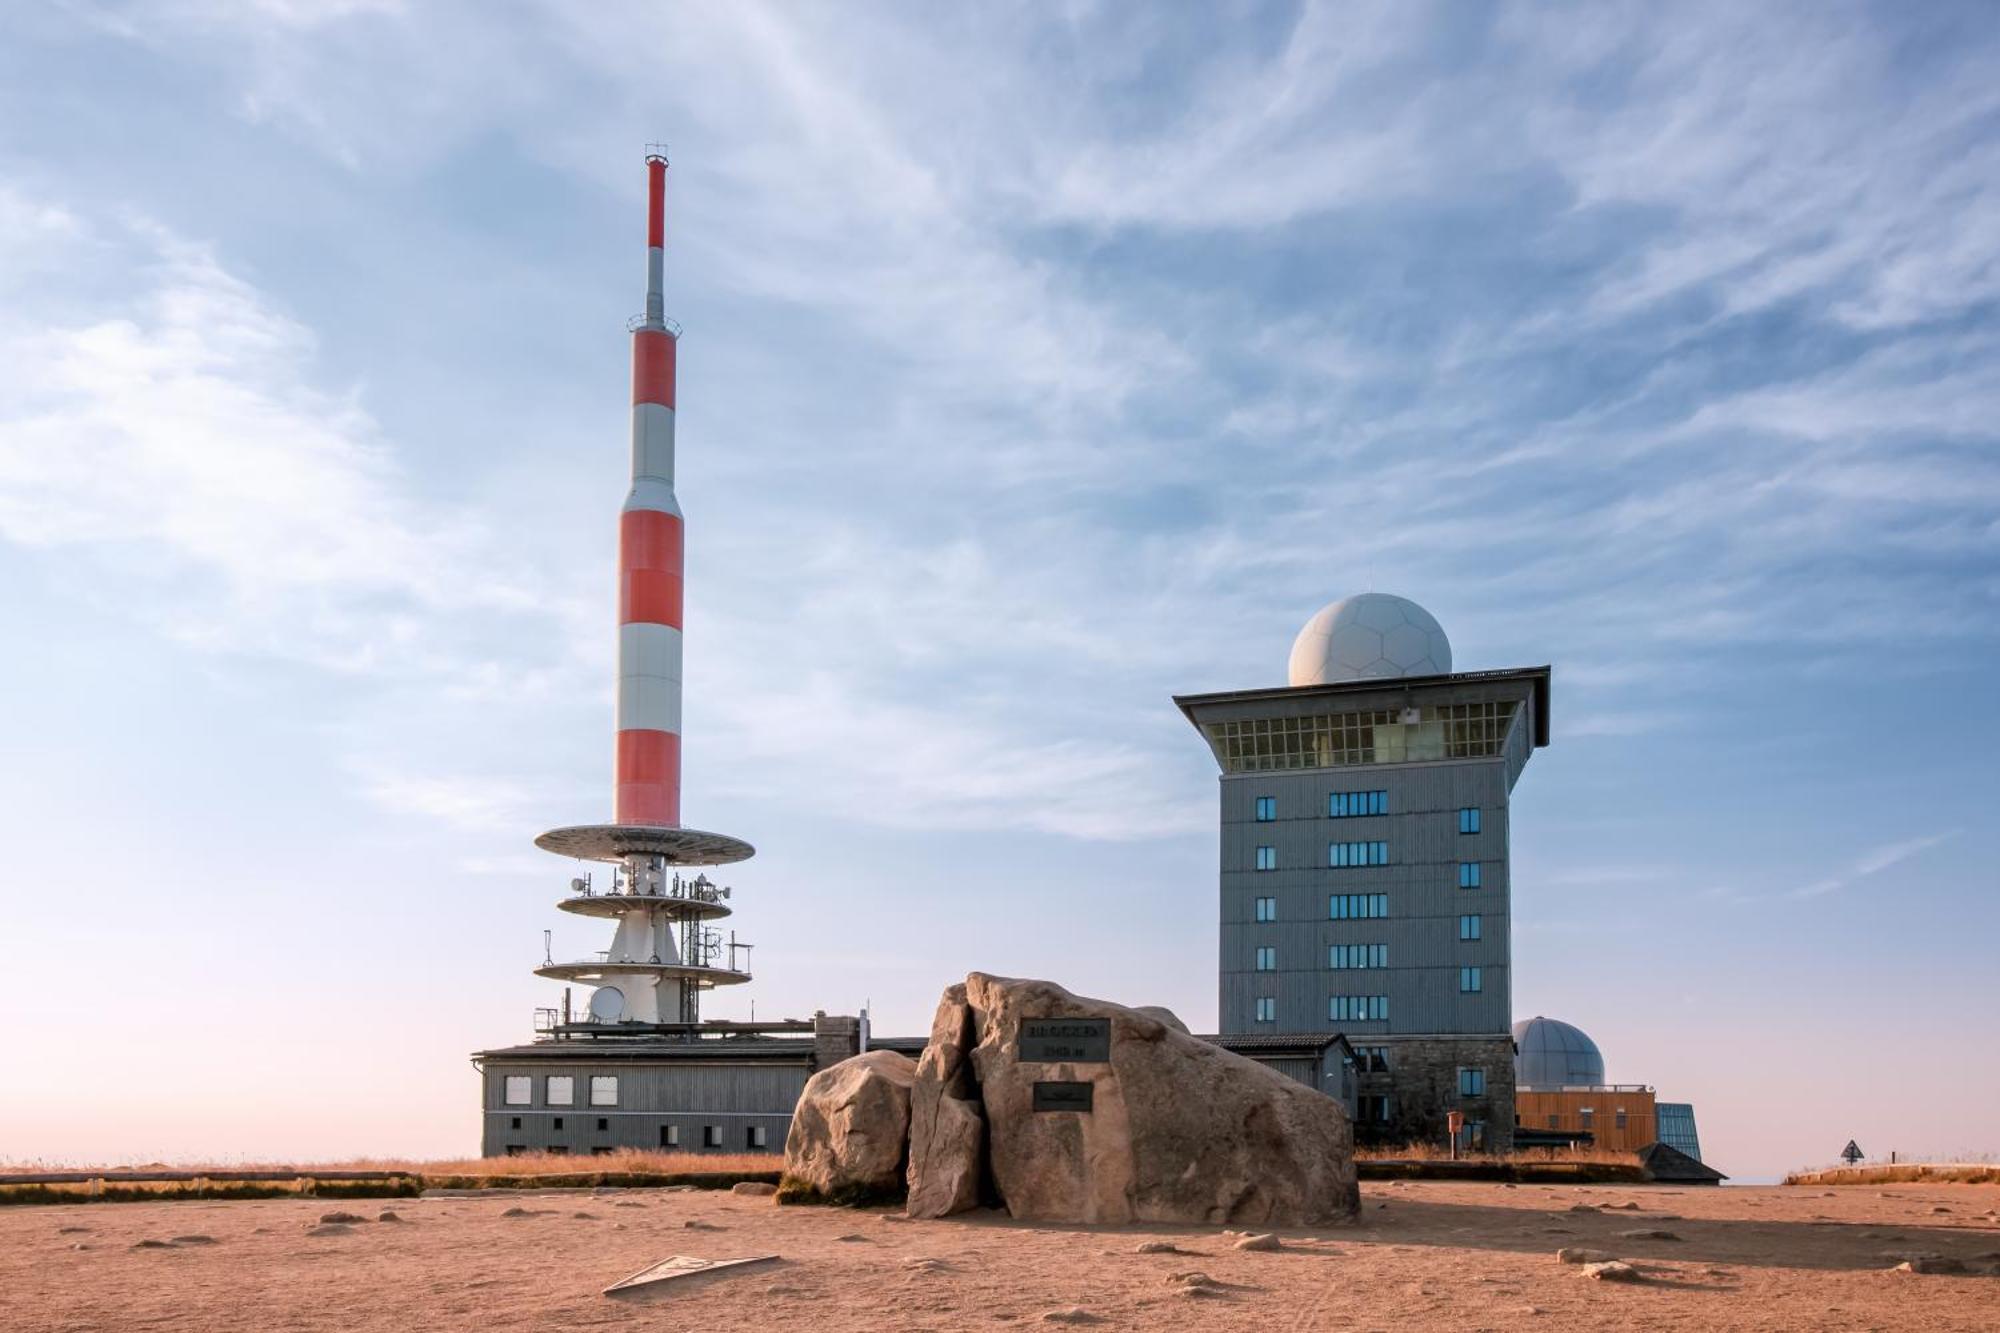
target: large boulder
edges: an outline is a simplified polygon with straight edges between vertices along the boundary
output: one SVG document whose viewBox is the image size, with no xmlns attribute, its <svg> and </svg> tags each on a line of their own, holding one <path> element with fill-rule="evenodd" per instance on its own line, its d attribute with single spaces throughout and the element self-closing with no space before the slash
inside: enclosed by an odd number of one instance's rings
<svg viewBox="0 0 2000 1333">
<path fill-rule="evenodd" d="M 985 1152 L 985 1123 L 969 1055 L 978 1038 L 964 984 L 947 987 L 937 1008 L 929 1041 L 919 1061 L 912 1090 L 907 1212 L 912 1217 L 940 1217 L 973 1208 L 981 1201 Z"/>
<path fill-rule="evenodd" d="M 1025 1219 L 1101 1223 L 1315 1225 L 1351 1218 L 1359 1208 L 1350 1124 L 1342 1104 L 1263 1065 L 1196 1038 L 1154 1014 L 1078 996 L 1053 983 L 972 973 L 964 985 L 964 1000 L 977 1040 L 969 1056 L 984 1116 L 991 1185 L 1012 1216 Z M 1021 1027 L 1032 1020 L 1101 1020 L 1109 1027 L 1105 1059 L 1023 1060 Z M 918 1161 L 913 1144 L 911 1193 L 930 1199 L 930 1157 Z M 1036 1109 L 1038 1083 L 1047 1104 L 1076 1105 L 1087 1095 L 1090 1109 Z M 939 1016 L 956 1000 L 949 991 Z"/>
<path fill-rule="evenodd" d="M 781 1197 L 787 1201 L 864 1202 L 898 1197 L 902 1192 L 910 1118 L 910 1095 L 917 1063 L 897 1052 L 877 1049 L 842 1061 L 816 1073 L 807 1083 L 796 1106 L 786 1144 Z"/>
</svg>

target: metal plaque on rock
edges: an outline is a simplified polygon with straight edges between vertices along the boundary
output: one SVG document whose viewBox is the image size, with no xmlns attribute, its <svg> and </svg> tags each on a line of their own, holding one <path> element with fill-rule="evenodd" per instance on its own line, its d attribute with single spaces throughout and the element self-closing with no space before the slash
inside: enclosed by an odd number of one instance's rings
<svg viewBox="0 0 2000 1333">
<path fill-rule="evenodd" d="M 1032 1110 L 1038 1111 L 1090 1112 L 1093 1108 L 1093 1084 L 1086 1082 L 1036 1082 L 1033 1086 Z"/>
<path fill-rule="evenodd" d="M 1019 1038 L 1019 1060 L 1034 1062 L 1109 1062 L 1110 1020 L 1102 1018 L 1074 1019 L 1026 1019 L 1022 1021 Z"/>
</svg>

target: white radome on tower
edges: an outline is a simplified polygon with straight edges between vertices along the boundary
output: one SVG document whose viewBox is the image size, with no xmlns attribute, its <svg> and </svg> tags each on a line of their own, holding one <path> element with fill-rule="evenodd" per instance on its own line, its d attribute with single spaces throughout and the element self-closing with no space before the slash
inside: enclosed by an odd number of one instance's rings
<svg viewBox="0 0 2000 1333">
<path fill-rule="evenodd" d="M 1436 619 L 1416 603 L 1395 595 L 1369 592 L 1338 600 L 1325 606 L 1306 623 L 1294 641 L 1288 664 L 1289 685 L 1299 687 L 1362 679 L 1410 677 L 1449 674 L 1453 668 L 1449 640 Z"/>
</svg>

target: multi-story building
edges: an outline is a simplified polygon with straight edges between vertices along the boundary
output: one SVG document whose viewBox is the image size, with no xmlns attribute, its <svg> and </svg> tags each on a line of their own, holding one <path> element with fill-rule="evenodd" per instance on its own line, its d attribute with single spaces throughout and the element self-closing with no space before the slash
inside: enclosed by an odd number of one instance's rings
<svg viewBox="0 0 2000 1333">
<path fill-rule="evenodd" d="M 1549 667 L 1452 673 L 1449 643 L 1433 617 L 1405 599 L 1371 593 L 1330 604 L 1309 622 L 1293 647 L 1289 686 L 1176 697 L 1176 702 L 1208 742 L 1221 769 L 1219 1040 L 1256 1034 L 1343 1036 L 1354 1054 L 1357 1136 L 1373 1142 L 1441 1141 L 1452 1111 L 1462 1115 L 1464 1145 L 1506 1152 L 1515 1124 L 1510 992 L 1509 796 L 1532 751 L 1549 743 Z"/>
</svg>

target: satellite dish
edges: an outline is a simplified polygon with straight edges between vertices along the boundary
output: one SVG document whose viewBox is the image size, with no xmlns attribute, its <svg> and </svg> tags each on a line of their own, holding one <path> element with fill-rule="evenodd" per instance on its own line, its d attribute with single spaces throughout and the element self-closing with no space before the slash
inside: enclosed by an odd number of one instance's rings
<svg viewBox="0 0 2000 1333">
<path fill-rule="evenodd" d="M 622 1016 L 624 1008 L 624 997 L 618 987 L 604 986 L 594 990 L 589 1003 L 589 1012 L 592 1019 L 599 1022 L 617 1022 Z"/>
</svg>

